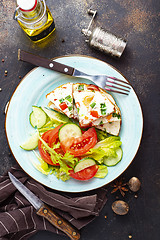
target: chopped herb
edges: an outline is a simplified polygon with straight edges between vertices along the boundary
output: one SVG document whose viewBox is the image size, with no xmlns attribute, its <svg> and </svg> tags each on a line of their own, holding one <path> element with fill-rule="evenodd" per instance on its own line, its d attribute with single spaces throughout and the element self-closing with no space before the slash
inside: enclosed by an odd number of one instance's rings
<svg viewBox="0 0 160 240">
<path fill-rule="evenodd" d="M 103 123 L 102 119 L 99 124 L 100 125 L 104 124 Z"/>
<path fill-rule="evenodd" d="M 114 113 L 112 113 L 113 118 L 114 117 L 117 117 L 119 119 L 121 117 L 120 114 Z"/>
<path fill-rule="evenodd" d="M 77 108 L 77 112 L 79 113 L 79 108 Z"/>
<path fill-rule="evenodd" d="M 84 85 L 79 85 L 78 88 L 78 90 L 84 90 Z"/>
<path fill-rule="evenodd" d="M 72 102 L 72 98 L 71 95 L 69 95 L 64 98 L 70 102 Z"/>
<path fill-rule="evenodd" d="M 70 111 L 74 108 L 71 106 L 68 107 L 69 111 Z"/>
<path fill-rule="evenodd" d="M 101 113 L 102 115 L 106 115 L 106 109 L 101 109 Z"/>
<path fill-rule="evenodd" d="M 104 103 L 100 103 L 100 107 L 101 109 L 106 108 L 106 104 Z"/>
<path fill-rule="evenodd" d="M 96 104 L 94 101 L 91 105 L 90 103 L 91 108 L 94 108 Z"/>
<path fill-rule="evenodd" d="M 64 102 L 64 99 L 62 98 L 58 101 L 60 101 L 60 103 Z"/>
</svg>

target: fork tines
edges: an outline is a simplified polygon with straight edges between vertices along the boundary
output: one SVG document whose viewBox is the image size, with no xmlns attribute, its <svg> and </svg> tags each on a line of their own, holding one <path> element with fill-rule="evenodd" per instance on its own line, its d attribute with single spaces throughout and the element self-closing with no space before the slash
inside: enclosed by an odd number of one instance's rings
<svg viewBox="0 0 160 240">
<path fill-rule="evenodd" d="M 121 94 L 128 95 L 130 91 L 131 87 L 129 83 L 120 79 L 119 79 L 115 77 L 107 77 L 106 82 L 106 90 L 113 92 L 119 93 Z"/>
</svg>

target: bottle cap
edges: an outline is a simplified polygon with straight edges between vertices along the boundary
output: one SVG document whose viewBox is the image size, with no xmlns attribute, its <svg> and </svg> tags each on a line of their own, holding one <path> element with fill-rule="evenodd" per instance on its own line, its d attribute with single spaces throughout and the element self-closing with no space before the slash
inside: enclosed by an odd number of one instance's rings
<svg viewBox="0 0 160 240">
<path fill-rule="evenodd" d="M 17 0 L 17 5 L 19 6 L 20 10 L 25 11 L 31 11 L 35 9 L 33 8 L 35 8 L 37 4 L 37 0 Z"/>
</svg>

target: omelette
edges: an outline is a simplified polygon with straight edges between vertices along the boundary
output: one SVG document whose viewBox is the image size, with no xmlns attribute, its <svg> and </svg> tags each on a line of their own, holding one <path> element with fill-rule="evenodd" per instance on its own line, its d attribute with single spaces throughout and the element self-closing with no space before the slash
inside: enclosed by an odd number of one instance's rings
<svg viewBox="0 0 160 240">
<path fill-rule="evenodd" d="M 73 116 L 73 92 L 72 83 L 66 83 L 68 84 L 64 84 L 58 87 L 51 92 L 46 95 L 46 97 L 51 103 L 49 104 L 51 108 L 52 108 L 58 111 L 62 112 L 70 118 L 74 117 Z"/>
<path fill-rule="evenodd" d="M 103 95 L 99 89 L 100 88 L 95 88 L 91 87 L 94 85 L 83 84 L 81 83 L 77 83 L 73 85 L 73 96 L 75 103 L 76 109 L 77 107 L 78 117 L 79 123 L 81 127 L 87 127 L 91 126 L 91 123 L 98 118 L 106 116 L 114 112 L 115 108 L 114 104 L 108 99 L 104 93 Z"/>
<path fill-rule="evenodd" d="M 97 86 L 92 84 L 78 83 L 67 83 L 58 87 L 51 92 L 46 95 L 47 99 L 50 101 L 48 105 L 51 108 L 66 115 L 70 118 L 76 119 L 79 123 L 80 127 L 85 128 L 93 126 L 106 132 L 113 135 L 118 135 L 120 130 L 121 124 L 121 114 L 120 110 L 112 96 L 104 90 Z"/>
</svg>

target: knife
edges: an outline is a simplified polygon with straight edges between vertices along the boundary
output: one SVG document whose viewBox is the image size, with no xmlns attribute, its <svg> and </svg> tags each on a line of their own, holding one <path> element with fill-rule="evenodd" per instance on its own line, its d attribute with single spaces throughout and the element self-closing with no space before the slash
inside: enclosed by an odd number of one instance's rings
<svg viewBox="0 0 160 240">
<path fill-rule="evenodd" d="M 62 218 L 56 213 L 54 212 L 46 205 L 33 193 L 17 179 L 14 175 L 9 172 L 8 173 L 9 177 L 14 186 L 18 189 L 21 194 L 25 196 L 25 197 L 33 206 L 36 210 L 36 213 L 41 216 L 45 218 L 52 224 L 57 228 L 67 234 L 72 240 L 76 240 L 80 239 L 80 235 L 78 231 L 72 225 Z"/>
<path fill-rule="evenodd" d="M 83 73 L 74 68 L 57 62 L 51 59 L 46 58 L 24 51 L 20 49 L 18 49 L 18 60 L 21 61 L 27 62 L 32 64 L 38 66 L 50 69 L 58 72 L 72 76 L 79 77 L 81 77 L 81 75 L 85 75 L 85 73 Z M 87 77 L 87 74 L 86 75 Z"/>
</svg>

